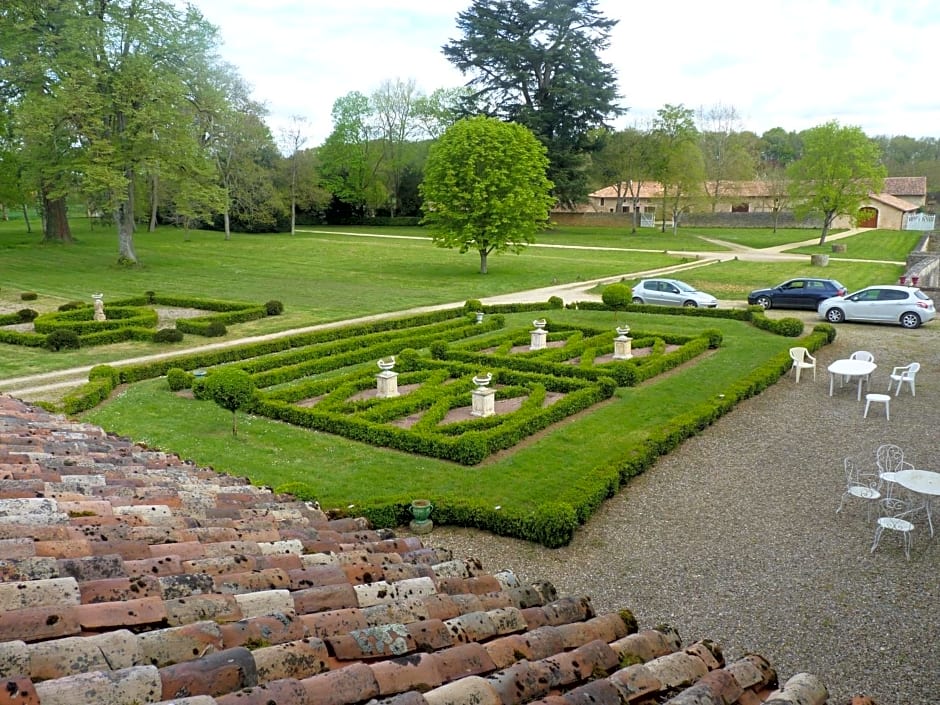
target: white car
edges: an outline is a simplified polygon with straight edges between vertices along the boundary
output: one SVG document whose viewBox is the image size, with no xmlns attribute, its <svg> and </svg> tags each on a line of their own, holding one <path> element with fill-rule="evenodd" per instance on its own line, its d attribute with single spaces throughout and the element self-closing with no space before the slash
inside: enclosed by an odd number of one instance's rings
<svg viewBox="0 0 940 705">
<path fill-rule="evenodd" d="M 699 291 L 687 283 L 674 279 L 657 278 L 641 280 L 632 288 L 632 303 L 637 304 L 654 304 L 690 307 L 704 307 L 713 308 L 717 307 L 717 299 L 709 294 Z"/>
<path fill-rule="evenodd" d="M 936 313 L 933 301 L 918 288 L 895 285 L 878 285 L 868 287 L 844 296 L 837 296 L 826 299 L 819 304 L 818 313 L 820 317 L 831 323 L 840 323 L 844 321 L 856 321 L 898 324 L 905 328 L 914 329 L 933 319 Z"/>
</svg>

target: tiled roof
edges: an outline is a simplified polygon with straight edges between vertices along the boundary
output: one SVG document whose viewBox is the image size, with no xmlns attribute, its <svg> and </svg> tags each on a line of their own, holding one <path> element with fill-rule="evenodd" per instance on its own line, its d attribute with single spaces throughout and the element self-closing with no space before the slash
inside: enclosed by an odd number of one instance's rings
<svg viewBox="0 0 940 705">
<path fill-rule="evenodd" d="M 868 195 L 870 199 L 884 204 L 903 212 L 910 212 L 918 210 L 919 206 L 910 202 L 885 192 L 886 193 L 872 194 Z"/>
<path fill-rule="evenodd" d="M 726 664 L 720 645 L 706 641 L 683 645 L 673 628 L 640 626 L 631 613 L 595 614 L 589 596 L 559 596 L 549 583 L 522 585 L 512 572 L 487 573 L 476 559 L 455 557 L 414 537 L 399 538 L 358 518 L 330 519 L 315 506 L 214 472 L 0 395 L 0 676 L 0 705 L 125 705 L 151 703 L 186 705 L 472 705 L 564 705 L 788 703 L 824 704 L 826 687 L 810 674 L 797 674 L 779 686 L 775 671 L 764 657 L 751 654 Z"/>
<path fill-rule="evenodd" d="M 927 192 L 927 180 L 925 176 L 917 177 L 885 177 L 883 193 L 897 197 L 912 196 L 925 196 Z M 727 197 L 734 195 L 749 198 L 769 197 L 771 193 L 771 184 L 765 181 L 755 180 L 747 181 L 725 181 L 721 183 L 721 194 Z M 662 196 L 663 188 L 660 183 L 651 181 L 640 183 L 640 192 L 643 197 L 648 199 Z M 593 198 L 617 199 L 616 185 L 610 185 L 588 194 Z M 621 188 L 622 195 L 629 194 L 629 190 L 625 184 Z M 714 191 L 711 186 L 708 191 Z"/>
<path fill-rule="evenodd" d="M 892 195 L 901 197 L 906 196 L 918 196 L 922 197 L 926 196 L 927 190 L 927 176 L 907 176 L 905 177 L 887 177 L 884 181 L 884 192 Z"/>
</svg>

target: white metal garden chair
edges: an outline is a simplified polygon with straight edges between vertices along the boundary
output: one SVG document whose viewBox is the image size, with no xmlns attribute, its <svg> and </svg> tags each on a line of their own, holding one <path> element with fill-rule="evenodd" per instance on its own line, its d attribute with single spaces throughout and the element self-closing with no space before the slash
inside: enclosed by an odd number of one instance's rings
<svg viewBox="0 0 940 705">
<path fill-rule="evenodd" d="M 878 489 L 879 477 L 876 473 L 862 473 L 851 458 L 844 458 L 844 467 L 846 482 L 845 489 L 842 495 L 839 506 L 836 511 L 840 513 L 846 500 L 852 498 L 864 500 L 868 506 L 868 515 L 871 519 L 872 504 L 883 497 Z"/>
<path fill-rule="evenodd" d="M 901 534 L 905 556 L 909 561 L 912 544 L 912 533 L 915 526 L 911 520 L 916 509 L 909 499 L 898 497 L 885 497 L 879 500 L 879 517 L 877 521 L 871 552 L 873 553 L 877 548 L 885 530 L 895 531 Z"/>
<path fill-rule="evenodd" d="M 916 396 L 915 383 L 915 377 L 921 366 L 919 362 L 913 362 L 906 366 L 900 366 L 894 367 L 889 377 L 888 392 L 890 392 L 896 382 L 897 386 L 895 396 L 899 395 L 902 385 L 905 383 L 909 384 L 911 390 L 912 396 Z"/>
<path fill-rule="evenodd" d="M 879 478 L 878 488 L 886 497 L 894 496 L 894 474 L 902 470 L 914 469 L 913 465 L 904 459 L 903 449 L 894 444 L 883 444 L 877 448 L 875 453 L 876 465 Z"/>
</svg>

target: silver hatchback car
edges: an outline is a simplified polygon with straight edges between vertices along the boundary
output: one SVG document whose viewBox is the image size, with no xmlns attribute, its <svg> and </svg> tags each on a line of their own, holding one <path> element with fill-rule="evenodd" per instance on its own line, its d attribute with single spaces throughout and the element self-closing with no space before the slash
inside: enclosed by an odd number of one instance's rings
<svg viewBox="0 0 940 705">
<path fill-rule="evenodd" d="M 828 298 L 820 303 L 818 309 L 819 316 L 831 323 L 839 323 L 843 321 L 856 321 L 897 324 L 905 328 L 916 328 L 934 318 L 936 314 L 934 302 L 918 288 L 895 285 L 879 285 L 867 287 L 848 295 Z"/>
<path fill-rule="evenodd" d="M 716 308 L 718 302 L 714 296 L 699 291 L 687 283 L 674 279 L 657 278 L 641 280 L 632 288 L 632 303 L 637 304 L 655 304 L 675 306 Z"/>
</svg>

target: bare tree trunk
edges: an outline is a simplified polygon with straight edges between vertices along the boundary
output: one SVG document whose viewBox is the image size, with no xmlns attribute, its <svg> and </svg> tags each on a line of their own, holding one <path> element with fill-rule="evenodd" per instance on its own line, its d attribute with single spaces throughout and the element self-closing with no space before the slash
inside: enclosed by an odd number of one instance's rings
<svg viewBox="0 0 940 705">
<path fill-rule="evenodd" d="M 479 249 L 480 259 L 480 274 L 487 274 L 487 259 L 488 251 L 485 249 Z"/>
<path fill-rule="evenodd" d="M 158 175 L 154 174 L 151 179 L 150 200 L 150 211 L 149 232 L 154 232 L 157 225 L 158 200 Z"/>
<path fill-rule="evenodd" d="M 821 233 L 821 236 L 818 244 L 821 245 L 825 244 L 826 239 L 835 216 L 835 214 L 828 212 L 824 214 L 824 220 Z"/>
<path fill-rule="evenodd" d="M 134 205 L 133 170 L 128 169 L 125 173 L 127 180 L 127 190 L 125 200 L 117 205 L 115 212 L 115 221 L 118 229 L 119 245 L 119 251 L 118 264 L 139 264 L 134 248 L 133 238 L 134 226 Z"/>
<path fill-rule="evenodd" d="M 31 233 L 32 231 L 31 226 L 31 222 L 29 216 L 29 209 L 28 204 L 24 203 L 22 207 L 23 211 L 24 221 L 26 225 L 27 233 Z"/>
<path fill-rule="evenodd" d="M 65 197 L 49 199 L 44 193 L 42 197 L 44 217 L 44 235 L 43 240 L 47 242 L 57 242 L 70 243 L 74 242 L 68 221 Z"/>
<path fill-rule="evenodd" d="M 224 222 L 224 231 L 225 235 L 224 239 L 228 242 L 231 238 L 230 223 L 230 216 L 228 207 L 227 206 L 223 214 Z"/>
</svg>

